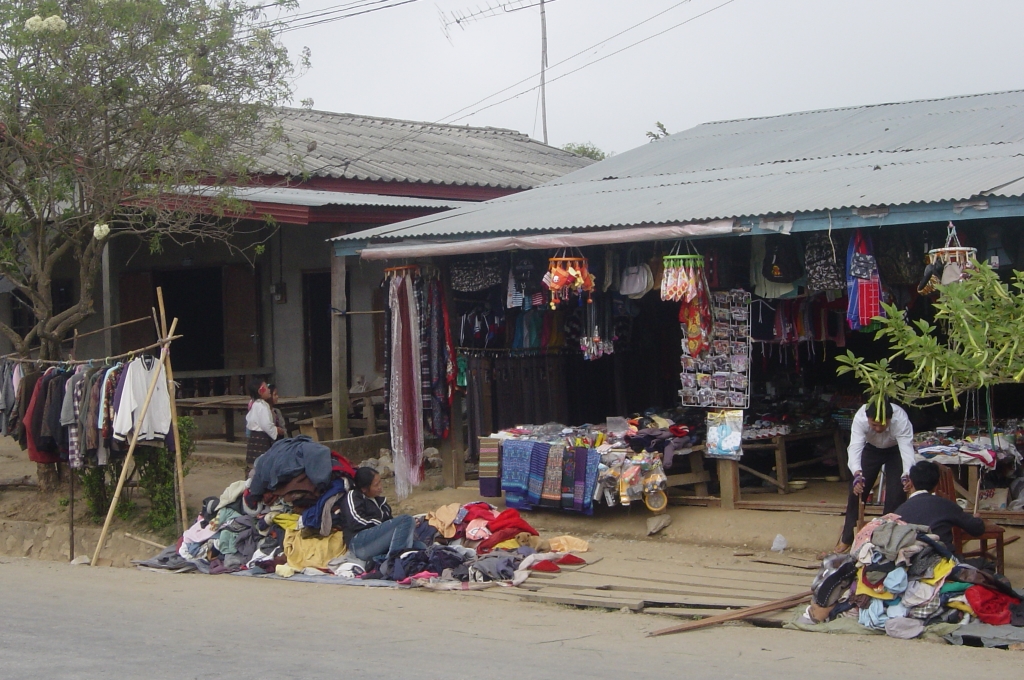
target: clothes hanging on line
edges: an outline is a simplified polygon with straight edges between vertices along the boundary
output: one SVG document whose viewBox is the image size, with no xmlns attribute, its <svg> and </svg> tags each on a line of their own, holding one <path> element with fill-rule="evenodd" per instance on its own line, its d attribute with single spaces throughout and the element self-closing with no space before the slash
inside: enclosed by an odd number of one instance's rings
<svg viewBox="0 0 1024 680">
<path fill-rule="evenodd" d="M 0 402 L 4 428 L 1 432 L 17 439 L 32 461 L 47 464 L 67 461 L 73 469 L 80 469 L 88 463 L 107 464 L 112 450 L 116 455 L 126 452 L 132 433 L 139 428 L 139 441 L 151 445 L 171 445 L 171 417 L 170 400 L 163 365 L 155 357 L 144 355 L 124 364 L 96 367 L 81 363 L 75 367 L 52 366 L 40 373 L 15 360 L 1 360 L 0 365 Z M 159 375 L 145 418 L 137 422 L 153 375 Z"/>
</svg>

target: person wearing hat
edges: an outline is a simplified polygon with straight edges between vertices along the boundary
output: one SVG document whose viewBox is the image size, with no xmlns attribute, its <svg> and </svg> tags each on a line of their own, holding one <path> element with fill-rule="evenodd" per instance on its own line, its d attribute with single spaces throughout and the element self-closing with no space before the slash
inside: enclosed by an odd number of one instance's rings
<svg viewBox="0 0 1024 680">
<path fill-rule="evenodd" d="M 914 464 L 913 428 L 906 412 L 900 407 L 891 403 L 886 397 L 871 396 L 856 413 L 852 421 L 850 442 L 848 449 L 848 466 L 853 476 L 842 534 L 835 552 L 848 552 L 853 542 L 861 504 L 864 500 L 864 494 L 873 488 L 881 470 L 885 470 L 885 492 L 883 514 L 890 514 L 905 501 L 910 487 L 909 472 Z"/>
</svg>

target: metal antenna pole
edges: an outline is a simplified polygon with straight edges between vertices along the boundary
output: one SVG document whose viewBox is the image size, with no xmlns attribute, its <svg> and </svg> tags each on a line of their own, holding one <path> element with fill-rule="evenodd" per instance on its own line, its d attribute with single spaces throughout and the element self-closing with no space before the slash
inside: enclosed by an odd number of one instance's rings
<svg viewBox="0 0 1024 680">
<path fill-rule="evenodd" d="M 539 0 L 541 27 L 541 53 L 540 90 L 542 118 L 543 140 L 545 144 L 548 144 L 548 134 L 546 104 L 546 96 L 545 73 L 547 65 L 547 38 L 546 21 L 545 0 Z"/>
</svg>

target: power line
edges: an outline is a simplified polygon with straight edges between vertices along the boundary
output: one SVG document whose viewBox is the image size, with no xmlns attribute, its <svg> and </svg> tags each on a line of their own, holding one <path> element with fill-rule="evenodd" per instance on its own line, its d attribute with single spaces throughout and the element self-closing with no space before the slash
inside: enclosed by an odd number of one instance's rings
<svg viewBox="0 0 1024 680">
<path fill-rule="evenodd" d="M 735 2 L 737 0 L 725 0 L 727 1 L 686 20 L 636 42 L 630 44 L 592 61 L 551 79 L 549 83 L 559 80 L 627 50 L 637 46 L 671 31 Z M 540 85 L 536 85 L 511 96 L 478 109 L 458 118 L 451 120 L 452 123 L 471 117 L 483 111 L 506 102 L 537 89 Z"/>
<path fill-rule="evenodd" d="M 419 0 L 357 0 L 355 1 L 290 16 L 280 20 L 269 20 L 251 27 L 249 33 L 263 29 L 270 30 L 277 35 L 293 31 L 393 8 L 421 1 Z"/>
<path fill-rule="evenodd" d="M 429 124 L 432 125 L 453 123 L 475 115 L 485 110 L 506 102 L 539 88 L 538 84 L 500 101 L 480 108 L 458 118 L 453 118 L 458 114 L 537 77 L 538 73 L 519 81 Z M 642 39 L 557 77 L 548 82 L 553 82 L 622 52 L 689 23 L 736 1 L 728 0 L 727 1 L 664 30 Z M 552 68 L 559 66 L 649 22 L 682 5 L 690 3 L 692 0 L 682 0 L 670 7 L 647 18 L 556 63 Z M 345 161 L 342 165 L 347 166 L 365 159 L 370 156 L 392 148 L 396 145 L 425 133 L 422 129 L 403 136 L 378 148 L 369 150 L 356 158 Z M 306 171 L 312 173 L 339 165 L 335 163 L 329 163 Z"/>
</svg>

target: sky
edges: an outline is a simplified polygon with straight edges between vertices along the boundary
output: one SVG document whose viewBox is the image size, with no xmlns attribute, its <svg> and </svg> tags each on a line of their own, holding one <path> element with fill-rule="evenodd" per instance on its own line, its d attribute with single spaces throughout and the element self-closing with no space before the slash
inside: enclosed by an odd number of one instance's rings
<svg viewBox="0 0 1024 680">
<path fill-rule="evenodd" d="M 1024 89 L 1024 41 L 1020 37 L 1024 8 L 1022 0 L 628 0 L 547 0 L 548 62 L 547 110 L 550 145 L 590 142 L 607 152 L 622 152 L 648 142 L 645 134 L 660 120 L 671 133 L 710 121 L 763 116 L 815 109 L 1017 89 Z M 413 120 L 511 128 L 542 139 L 537 90 L 541 43 L 539 9 L 531 7 L 443 29 L 441 18 L 501 4 L 509 0 L 412 0 L 408 4 L 282 34 L 282 40 L 295 55 L 304 46 L 312 50 L 312 68 L 297 80 L 295 102 L 311 97 L 316 109 Z M 300 0 L 299 13 L 329 8 L 354 0 Z M 661 12 L 657 17 L 597 47 L 590 47 Z M 475 103 L 523 79 L 530 80 L 480 104 Z M 479 108 L 532 88 L 511 100 L 483 110 Z M 616 55 L 615 51 L 647 38 L 651 38 Z M 650 36 L 687 21 L 659 36 Z"/>
</svg>

